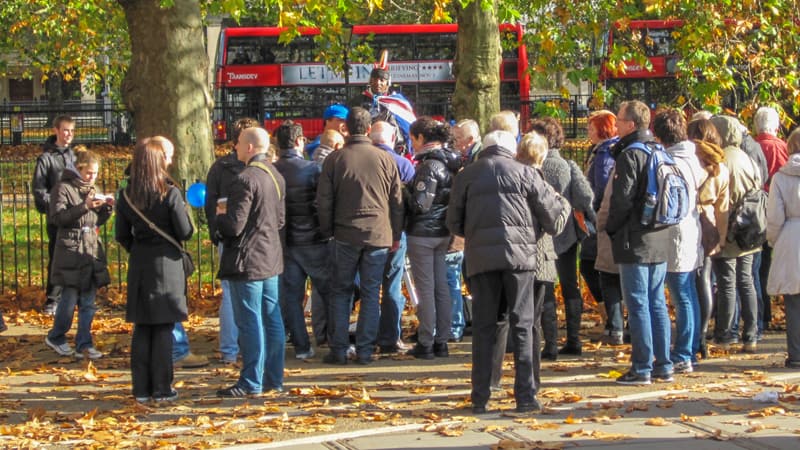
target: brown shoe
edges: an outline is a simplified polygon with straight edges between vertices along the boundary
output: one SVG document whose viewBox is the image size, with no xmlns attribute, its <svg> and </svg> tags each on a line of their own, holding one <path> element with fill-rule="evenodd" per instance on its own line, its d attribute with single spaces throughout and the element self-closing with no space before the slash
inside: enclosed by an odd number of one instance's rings
<svg viewBox="0 0 800 450">
<path fill-rule="evenodd" d="M 204 367 L 209 365 L 209 360 L 204 356 L 196 355 L 190 352 L 185 357 L 178 361 L 174 363 L 174 367 L 178 369 L 193 368 L 197 368 Z"/>
</svg>

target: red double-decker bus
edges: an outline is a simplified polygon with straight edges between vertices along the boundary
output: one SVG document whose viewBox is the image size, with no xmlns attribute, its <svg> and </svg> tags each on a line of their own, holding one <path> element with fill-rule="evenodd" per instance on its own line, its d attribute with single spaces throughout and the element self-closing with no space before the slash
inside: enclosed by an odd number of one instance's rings
<svg viewBox="0 0 800 450">
<path fill-rule="evenodd" d="M 679 56 L 676 51 L 673 32 L 684 23 L 679 20 L 631 20 L 623 22 L 616 22 L 611 28 L 601 48 L 603 59 L 600 75 L 600 81 L 613 96 L 620 99 L 638 99 L 648 104 L 653 109 L 664 103 L 672 104 L 681 93 L 675 76 L 677 63 Z M 615 46 L 641 47 L 650 64 L 650 67 L 631 61 L 625 61 L 623 67 L 612 67 L 609 63 L 609 57 Z"/>
<path fill-rule="evenodd" d="M 321 132 L 323 125 L 321 117 L 325 108 L 332 103 L 346 103 L 350 97 L 367 86 L 373 62 L 348 61 L 350 69 L 347 86 L 344 77 L 314 59 L 318 53 L 313 37 L 320 34 L 318 29 L 306 28 L 290 44 L 280 44 L 277 39 L 284 29 L 275 27 L 224 28 L 219 39 L 215 86 L 215 136 L 218 141 L 228 139 L 226 131 L 232 121 L 245 116 L 259 118 L 270 131 L 286 118 L 301 123 L 307 136 L 315 136 Z M 352 30 L 352 47 L 365 40 L 375 52 L 375 61 L 382 50 L 388 50 L 393 90 L 400 90 L 411 102 L 417 115 L 427 115 L 451 119 L 451 98 L 455 85 L 452 69 L 456 46 L 457 24 L 414 24 L 410 25 L 355 25 Z M 520 110 L 529 96 L 530 86 L 526 48 L 522 40 L 523 30 L 520 24 L 501 24 L 500 29 L 504 42 L 501 69 L 501 106 L 505 109 Z"/>
</svg>

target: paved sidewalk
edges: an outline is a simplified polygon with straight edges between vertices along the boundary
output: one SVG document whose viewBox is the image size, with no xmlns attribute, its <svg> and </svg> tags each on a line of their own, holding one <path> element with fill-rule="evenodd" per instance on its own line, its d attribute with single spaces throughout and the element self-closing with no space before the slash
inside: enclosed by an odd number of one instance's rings
<svg viewBox="0 0 800 450">
<path fill-rule="evenodd" d="M 768 332 L 755 355 L 715 353 L 692 374 L 677 375 L 674 382 L 637 387 L 615 385 L 613 378 L 628 367 L 629 347 L 611 348 L 586 344 L 583 357 L 544 363 L 540 399 L 546 407 L 545 413 L 519 416 L 513 413 L 511 361 L 504 366 L 504 387 L 509 390 L 493 397 L 488 415 L 472 417 L 469 402 L 470 342 L 451 345 L 451 358 L 422 361 L 405 356 L 382 357 L 370 366 L 331 366 L 320 363 L 327 349 L 318 349 L 316 358 L 306 362 L 293 359 L 293 350 L 287 351 L 286 394 L 232 400 L 215 398 L 214 391 L 236 379 L 238 370 L 216 363 L 206 368 L 176 371 L 176 385 L 181 398 L 170 404 L 140 405 L 131 400 L 128 364 L 129 335 L 123 324 L 112 317 L 96 333 L 96 345 L 110 354 L 93 365 L 56 356 L 43 342 L 47 324 L 13 325 L 0 338 L 0 448 L 38 447 L 52 449 L 83 447 L 108 448 L 132 448 L 145 447 L 261 449 L 363 449 L 482 448 L 517 449 L 587 447 L 607 448 L 656 449 L 689 445 L 696 449 L 795 449 L 800 447 L 800 371 L 783 368 L 785 333 Z M 195 321 L 190 328 L 193 352 L 212 356 L 216 342 L 216 320 Z M 778 393 L 780 403 L 762 403 L 754 398 L 768 392 Z"/>
</svg>

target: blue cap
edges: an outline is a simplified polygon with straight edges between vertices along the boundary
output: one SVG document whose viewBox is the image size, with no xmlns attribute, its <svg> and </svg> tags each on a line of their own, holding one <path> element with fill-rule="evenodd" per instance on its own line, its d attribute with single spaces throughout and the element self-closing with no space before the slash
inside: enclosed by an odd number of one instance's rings
<svg viewBox="0 0 800 450">
<path fill-rule="evenodd" d="M 323 121 L 332 118 L 336 118 L 346 120 L 349 112 L 347 107 L 343 105 L 339 104 L 333 104 L 326 108 L 323 114 Z"/>
</svg>

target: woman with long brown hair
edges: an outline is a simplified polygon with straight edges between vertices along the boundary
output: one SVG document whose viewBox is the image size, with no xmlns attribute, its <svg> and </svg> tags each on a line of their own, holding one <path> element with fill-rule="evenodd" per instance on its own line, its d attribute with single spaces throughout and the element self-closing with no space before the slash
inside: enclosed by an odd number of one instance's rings
<svg viewBox="0 0 800 450">
<path fill-rule="evenodd" d="M 177 242 L 188 240 L 194 231 L 179 189 L 172 184 L 166 169 L 167 165 L 166 154 L 173 151 L 172 143 L 164 137 L 157 136 L 144 139 L 135 146 L 128 185 L 122 189 L 118 200 L 115 233 L 115 238 L 129 252 L 126 321 L 134 323 L 131 351 L 131 363 L 133 394 L 137 401 L 145 402 L 152 398 L 157 401 L 175 400 L 178 394 L 173 390 L 172 331 L 176 322 L 187 320 L 186 284 L 181 251 L 169 240 L 160 234 L 159 230 Z"/>
</svg>

